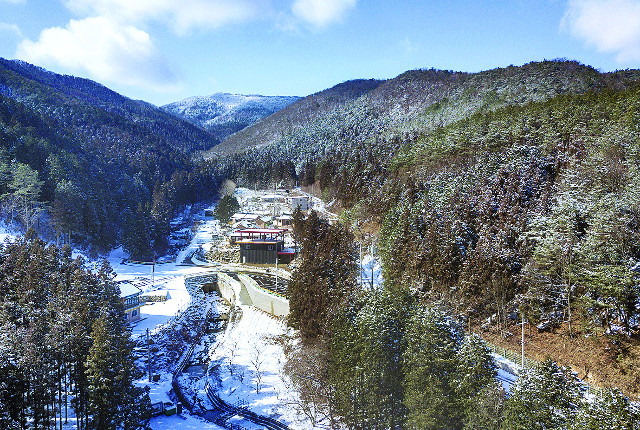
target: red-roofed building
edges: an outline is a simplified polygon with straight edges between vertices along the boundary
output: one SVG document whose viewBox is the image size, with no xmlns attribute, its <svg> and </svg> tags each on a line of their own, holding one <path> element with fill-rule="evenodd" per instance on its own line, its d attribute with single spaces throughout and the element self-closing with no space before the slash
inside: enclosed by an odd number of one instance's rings
<svg viewBox="0 0 640 430">
<path fill-rule="evenodd" d="M 284 236 L 288 229 L 245 229 L 234 232 L 235 243 L 240 246 L 240 262 L 244 264 L 275 264 L 277 258 L 278 262 L 288 263 L 293 259 L 294 253 L 290 250 L 284 248 Z"/>
</svg>

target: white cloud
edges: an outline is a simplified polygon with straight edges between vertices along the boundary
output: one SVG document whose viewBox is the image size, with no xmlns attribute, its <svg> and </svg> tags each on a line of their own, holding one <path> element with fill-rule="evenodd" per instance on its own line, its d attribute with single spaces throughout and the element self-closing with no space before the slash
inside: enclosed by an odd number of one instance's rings
<svg viewBox="0 0 640 430">
<path fill-rule="evenodd" d="M 618 62 L 623 63 L 632 63 L 640 61 L 640 1 L 636 0 L 569 0 L 568 8 L 562 21 L 561 28 L 569 31 L 571 35 L 586 42 L 602 52 L 614 53 Z"/>
<path fill-rule="evenodd" d="M 64 5 L 72 11 L 82 16 L 91 15 L 105 16 L 123 22 L 145 22 L 154 20 L 162 22 L 181 34 L 193 29 L 204 29 L 217 28 L 226 24 L 245 21 L 258 16 L 265 8 L 266 0 L 134 0 L 66 0 Z"/>
<path fill-rule="evenodd" d="M 14 33 L 17 37 L 22 37 L 22 34 L 20 29 L 17 25 L 0 22 L 0 31 L 6 32 L 10 32 Z"/>
<path fill-rule="evenodd" d="M 357 0 L 295 0 L 292 6 L 292 10 L 295 16 L 319 27 L 321 27 L 341 19 L 348 10 L 355 7 Z"/>
<path fill-rule="evenodd" d="M 411 54 L 412 54 L 418 50 L 418 45 L 415 44 L 410 38 L 406 37 L 402 42 L 403 51 L 406 57 L 407 56 Z"/>
<path fill-rule="evenodd" d="M 99 81 L 108 81 L 131 86 L 140 86 L 152 89 L 164 88 L 177 84 L 177 78 L 165 61 L 158 53 L 151 40 L 149 34 L 130 25 L 124 25 L 104 17 L 93 17 L 80 20 L 71 20 L 65 28 L 56 27 L 43 30 L 37 41 L 24 40 L 18 45 L 17 57 L 26 61 L 48 67 L 60 66 L 71 71 L 85 71 L 93 78 Z"/>
<path fill-rule="evenodd" d="M 150 32 L 154 32 L 165 26 L 181 36 L 193 30 L 205 30 L 260 17 L 264 11 L 270 10 L 270 0 L 61 0 L 67 9 L 77 16 L 64 27 L 55 27 L 42 30 L 37 41 L 24 40 L 18 44 L 16 57 L 41 66 L 54 69 L 62 67 L 65 71 L 87 75 L 99 82 L 141 87 L 158 91 L 171 91 L 179 85 L 177 76 L 156 47 Z"/>
</svg>

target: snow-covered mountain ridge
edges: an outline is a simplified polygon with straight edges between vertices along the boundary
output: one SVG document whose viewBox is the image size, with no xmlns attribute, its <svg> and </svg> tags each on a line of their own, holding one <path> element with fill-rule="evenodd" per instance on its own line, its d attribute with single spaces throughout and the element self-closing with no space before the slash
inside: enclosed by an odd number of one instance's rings
<svg viewBox="0 0 640 430">
<path fill-rule="evenodd" d="M 218 138 L 222 140 L 231 134 L 255 123 L 261 119 L 270 115 L 284 108 L 301 98 L 296 96 L 275 96 L 247 95 L 223 93 L 217 93 L 207 96 L 196 96 L 162 106 L 161 109 L 185 119 L 211 132 Z"/>
</svg>

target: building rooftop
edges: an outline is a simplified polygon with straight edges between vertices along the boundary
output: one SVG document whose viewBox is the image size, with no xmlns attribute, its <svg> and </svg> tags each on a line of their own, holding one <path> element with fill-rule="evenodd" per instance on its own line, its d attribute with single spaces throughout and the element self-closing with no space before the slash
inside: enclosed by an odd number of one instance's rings
<svg viewBox="0 0 640 430">
<path fill-rule="evenodd" d="M 121 282 L 117 285 L 120 287 L 120 297 L 123 298 L 137 294 L 141 293 L 141 290 L 139 288 L 128 282 Z"/>
<path fill-rule="evenodd" d="M 244 230 L 240 230 L 236 231 L 236 233 L 257 234 L 280 234 L 288 232 L 288 230 L 286 229 L 242 229 Z"/>
</svg>

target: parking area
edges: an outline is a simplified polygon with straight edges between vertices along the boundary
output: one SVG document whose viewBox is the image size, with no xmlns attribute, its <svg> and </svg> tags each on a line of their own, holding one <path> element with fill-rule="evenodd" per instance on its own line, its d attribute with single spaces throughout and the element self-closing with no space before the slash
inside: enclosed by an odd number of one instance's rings
<svg viewBox="0 0 640 430">
<path fill-rule="evenodd" d="M 277 293 L 287 297 L 287 280 L 281 277 L 277 277 L 277 282 L 275 276 L 270 275 L 266 275 L 251 273 L 247 273 L 246 275 L 252 278 L 261 287 Z"/>
</svg>

